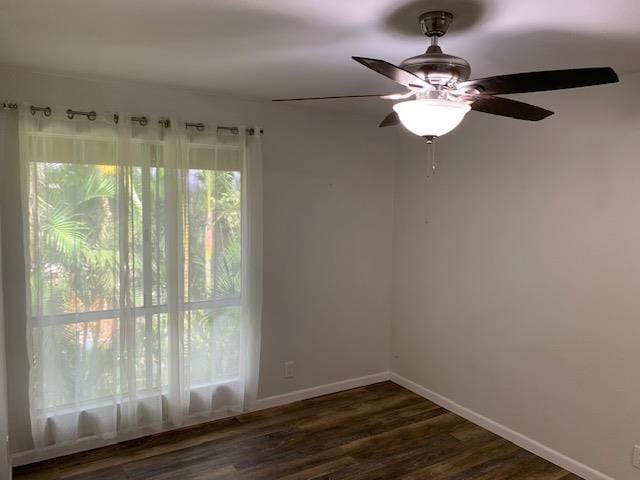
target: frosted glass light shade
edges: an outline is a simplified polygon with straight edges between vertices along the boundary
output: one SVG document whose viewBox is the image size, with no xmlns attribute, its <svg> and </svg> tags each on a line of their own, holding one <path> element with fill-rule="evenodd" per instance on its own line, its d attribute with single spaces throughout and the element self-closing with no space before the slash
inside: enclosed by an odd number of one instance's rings
<svg viewBox="0 0 640 480">
<path fill-rule="evenodd" d="M 394 111 L 397 113 L 402 123 L 408 130 L 417 135 L 422 136 L 440 136 L 445 134 L 457 127 L 471 107 L 466 103 L 437 99 L 420 99 L 416 100 L 408 101 L 398 103 L 393 106 Z"/>
</svg>

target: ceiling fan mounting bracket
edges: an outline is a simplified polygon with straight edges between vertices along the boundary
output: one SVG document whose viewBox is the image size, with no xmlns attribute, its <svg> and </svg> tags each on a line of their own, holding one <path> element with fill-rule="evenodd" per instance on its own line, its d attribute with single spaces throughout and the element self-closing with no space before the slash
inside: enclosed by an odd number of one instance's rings
<svg viewBox="0 0 640 480">
<path fill-rule="evenodd" d="M 453 21 L 453 14 L 445 11 L 431 11 L 422 14 L 419 18 L 419 22 L 422 30 L 425 35 L 431 38 L 444 36 L 447 32 Z"/>
</svg>

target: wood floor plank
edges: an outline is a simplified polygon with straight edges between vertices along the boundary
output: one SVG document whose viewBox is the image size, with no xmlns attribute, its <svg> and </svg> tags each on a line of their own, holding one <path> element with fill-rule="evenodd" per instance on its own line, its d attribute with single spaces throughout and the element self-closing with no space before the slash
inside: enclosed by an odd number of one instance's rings
<svg viewBox="0 0 640 480">
<path fill-rule="evenodd" d="M 451 436 L 444 434 L 430 437 L 428 441 L 414 443 L 403 448 L 392 451 L 376 452 L 365 459 L 360 459 L 361 467 L 346 475 L 334 477 L 355 480 L 378 480 L 395 479 L 411 471 L 418 469 L 447 457 L 450 453 L 460 442 Z"/>
<path fill-rule="evenodd" d="M 46 466 L 42 461 L 40 464 L 34 465 L 29 465 L 13 469 L 13 480 L 59 480 L 59 473 L 58 469 L 53 462 L 47 462 Z"/>
<path fill-rule="evenodd" d="M 402 392 L 396 395 L 383 398 L 376 401 L 363 402 L 355 406 L 348 407 L 329 415 L 316 416 L 298 424 L 299 428 L 309 431 L 316 431 L 333 427 L 339 425 L 347 424 L 359 421 L 390 410 L 394 410 L 403 407 L 411 407 L 415 405 L 416 399 L 414 395 L 409 392 L 404 393 Z"/>
<path fill-rule="evenodd" d="M 470 422 L 469 422 L 451 434 L 463 442 L 468 442 L 478 440 L 482 440 L 487 443 L 490 441 L 496 440 L 502 438 L 497 435 L 481 427 Z"/>
<path fill-rule="evenodd" d="M 509 462 L 496 471 L 477 477 L 480 480 L 506 480 L 516 478 L 525 478 L 528 480 L 559 480 L 566 472 L 559 467 L 552 464 L 530 453 L 530 458 L 524 461 Z"/>
<path fill-rule="evenodd" d="M 476 440 L 468 442 L 461 442 L 460 447 L 454 451 L 446 458 L 420 469 L 416 469 L 404 478 L 404 480 L 420 480 L 424 479 L 443 480 L 448 479 L 465 472 L 468 472 L 475 467 L 490 461 L 498 461 L 501 459 L 509 457 L 522 450 L 513 444 L 503 439 L 499 439 L 485 443 L 483 440 Z"/>
<path fill-rule="evenodd" d="M 14 480 L 330 480 L 499 480 L 516 479 L 539 480 L 574 480 L 578 477 L 534 455 L 392 382 L 382 382 L 376 384 L 168 432 L 157 434 L 111 446 L 14 469 Z"/>
<path fill-rule="evenodd" d="M 350 466 L 358 464 L 352 457 L 342 457 L 333 461 L 317 465 L 282 477 L 277 477 L 281 480 L 301 480 L 316 479 L 322 476 L 330 476 L 336 472 Z"/>
<path fill-rule="evenodd" d="M 357 459 L 370 457 L 374 455 L 379 456 L 383 454 L 390 454 L 403 449 L 408 448 L 415 442 L 449 432 L 466 421 L 462 418 L 450 412 L 441 415 L 395 429 L 376 435 L 351 442 L 342 447 L 347 453 Z"/>
<path fill-rule="evenodd" d="M 121 466 L 116 466 L 114 467 L 110 467 L 93 471 L 91 477 L 94 480 L 127 480 L 127 476 Z M 65 480 L 75 480 L 84 479 L 87 477 L 83 474 L 79 475 L 75 475 L 65 478 Z"/>
</svg>

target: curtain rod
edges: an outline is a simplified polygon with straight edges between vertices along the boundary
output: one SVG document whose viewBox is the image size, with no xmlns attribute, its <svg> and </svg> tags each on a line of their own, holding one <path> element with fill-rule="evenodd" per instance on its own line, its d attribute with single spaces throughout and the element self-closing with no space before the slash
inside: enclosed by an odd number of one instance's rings
<svg viewBox="0 0 640 480">
<path fill-rule="evenodd" d="M 97 114 L 94 110 L 88 111 L 80 111 L 69 109 L 65 111 L 67 118 L 72 119 L 76 116 L 84 116 L 90 121 L 97 119 Z M 31 105 L 29 108 L 31 114 L 35 116 L 38 112 L 42 112 L 44 116 L 49 117 L 52 113 L 51 107 L 45 106 Z M 227 131 L 233 134 L 239 134 L 241 129 L 237 126 L 217 126 L 215 130 L 222 130 Z M 16 110 L 19 108 L 17 102 L 5 101 L 0 106 L 4 110 Z M 145 116 L 131 116 L 130 120 L 138 123 L 142 126 L 147 126 L 149 119 Z M 184 128 L 194 128 L 199 131 L 204 131 L 205 127 L 204 123 L 186 122 Z M 167 118 L 162 118 L 157 122 L 164 128 L 169 128 L 172 122 Z M 257 132 L 253 127 L 249 127 L 244 130 L 249 135 L 253 135 Z M 117 124 L 120 118 L 118 114 L 114 114 L 113 117 L 115 123 Z M 264 130 L 260 128 L 259 133 L 263 134 Z"/>
</svg>

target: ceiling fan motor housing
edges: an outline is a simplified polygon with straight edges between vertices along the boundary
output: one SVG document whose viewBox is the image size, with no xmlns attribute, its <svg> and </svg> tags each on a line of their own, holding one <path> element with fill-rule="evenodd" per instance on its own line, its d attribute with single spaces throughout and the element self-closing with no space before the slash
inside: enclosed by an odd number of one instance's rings
<svg viewBox="0 0 640 480">
<path fill-rule="evenodd" d="M 468 62 L 461 58 L 443 53 L 441 47 L 432 44 L 424 54 L 408 58 L 403 61 L 400 66 L 405 69 L 428 81 L 433 85 L 452 85 L 458 82 L 466 81 L 470 75 L 470 66 Z"/>
<path fill-rule="evenodd" d="M 408 58 L 401 63 L 401 67 L 428 81 L 433 85 L 454 86 L 458 82 L 467 80 L 470 75 L 470 67 L 468 62 L 464 59 L 443 53 L 442 49 L 438 45 L 438 38 L 446 34 L 453 21 L 453 16 L 450 12 L 442 11 L 431 11 L 422 14 L 419 19 L 420 26 L 424 34 L 431 38 L 432 44 L 424 54 Z"/>
</svg>

